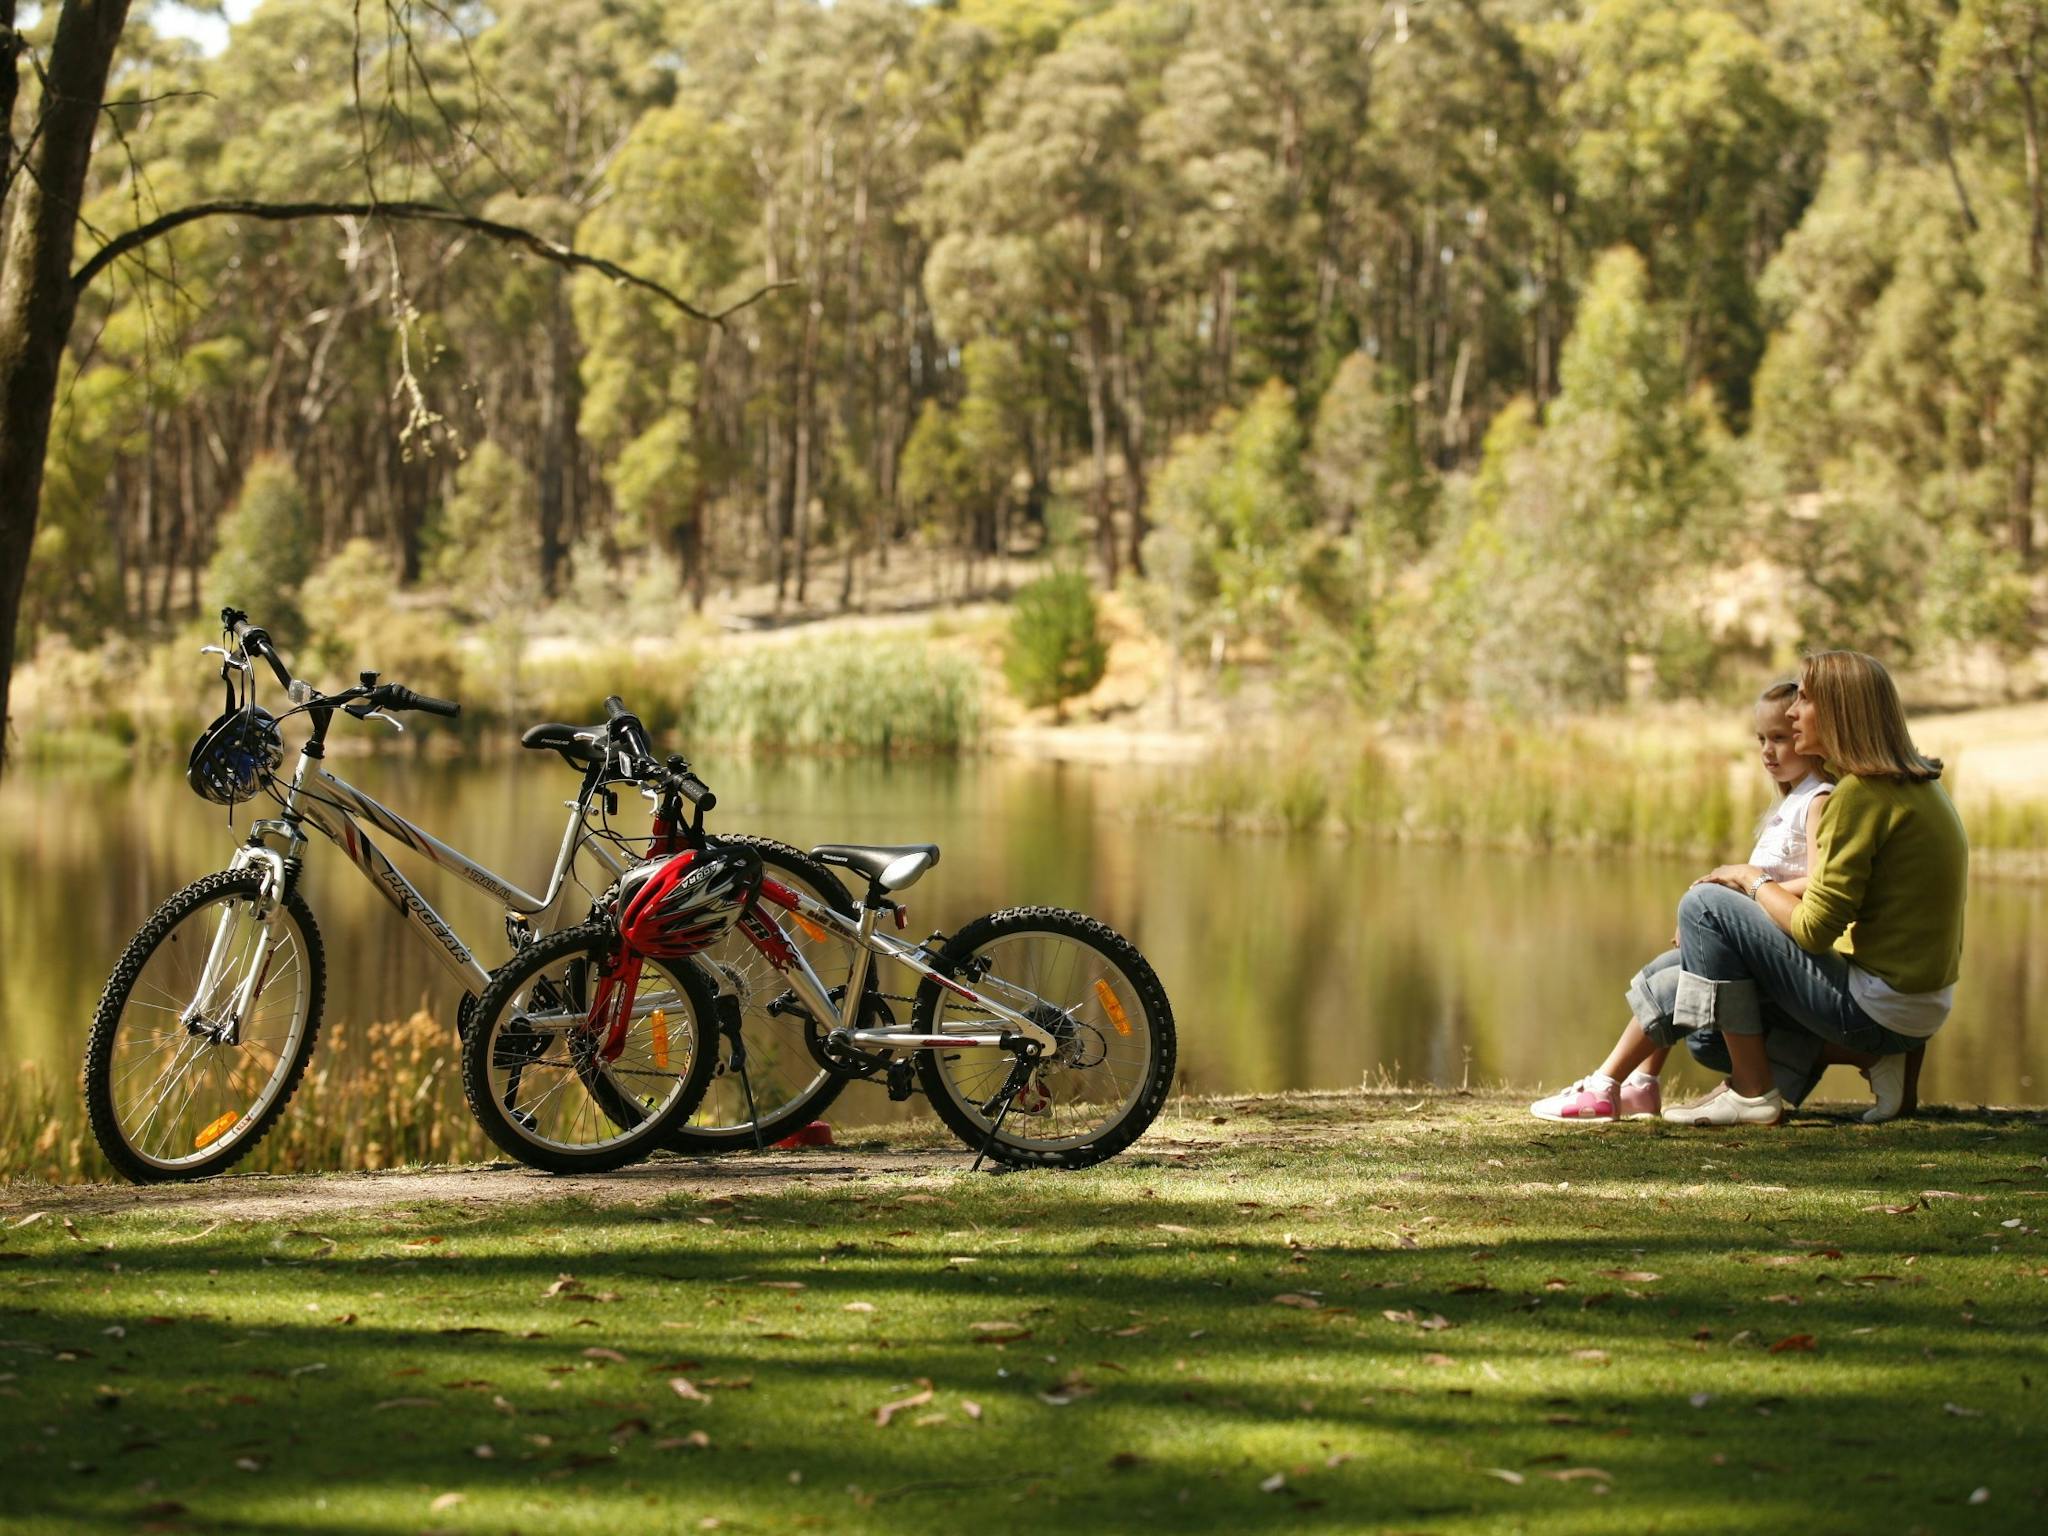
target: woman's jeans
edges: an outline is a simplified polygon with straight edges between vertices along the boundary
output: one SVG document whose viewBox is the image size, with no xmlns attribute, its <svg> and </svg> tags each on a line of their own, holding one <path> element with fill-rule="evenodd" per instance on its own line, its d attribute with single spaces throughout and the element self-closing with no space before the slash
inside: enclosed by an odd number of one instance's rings
<svg viewBox="0 0 2048 1536">
<path fill-rule="evenodd" d="M 1814 956 L 1800 948 L 1754 900 L 1722 886 L 1703 883 L 1690 889 L 1679 906 L 1679 949 L 1658 957 L 1635 976 L 1626 992 L 1631 1010 L 1648 1039 L 1661 1046 L 1675 1046 L 1682 1038 L 1702 1064 L 1725 1073 L 1731 1067 L 1723 1034 L 1763 1035 L 1776 1086 L 1790 1102 L 1800 1102 L 1821 1074 L 1824 1044 L 1833 1042 L 1857 1051 L 1885 1054 L 1907 1051 L 1922 1043 L 1887 1029 L 1865 1015 L 1850 991 L 1848 960 L 1833 952 Z"/>
</svg>

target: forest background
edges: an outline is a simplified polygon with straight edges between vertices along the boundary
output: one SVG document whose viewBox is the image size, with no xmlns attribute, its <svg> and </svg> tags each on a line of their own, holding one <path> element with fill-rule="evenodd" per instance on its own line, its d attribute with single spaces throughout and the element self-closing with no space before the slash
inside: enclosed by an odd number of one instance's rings
<svg viewBox="0 0 2048 1536">
<path fill-rule="evenodd" d="M 20 621 L 11 726 L 18 749 L 72 751 L 81 733 L 169 746 L 204 712 L 189 648 L 224 599 L 254 608 L 326 678 L 366 664 L 510 722 L 589 710 L 623 678 L 699 728 L 790 745 L 959 745 L 983 729 L 977 666 L 1040 708 L 1100 689 L 1113 638 L 1144 660 L 1124 704 L 1165 718 L 1254 695 L 1321 720 L 1539 720 L 1638 700 L 1734 698 L 1811 643 L 1872 649 L 1944 702 L 2039 691 L 2039 466 L 2048 432 L 2048 241 L 2039 101 L 2048 9 L 2040 0 L 1201 0 L 719 0 L 504 0 L 492 5 L 264 0 L 210 53 L 138 13 L 120 40 L 80 221 L 79 258 L 167 207 L 218 198 L 422 200 L 510 223 L 623 265 L 714 311 L 785 284 L 712 326 L 635 287 L 527 258 L 463 229 L 351 217 L 292 223 L 209 218 L 140 248 L 85 291 L 67 350 Z M 756 666 L 725 656 L 718 627 L 884 609 L 942 614 L 877 649 L 866 630 Z M 56 7 L 26 5 L 19 144 Z M 1014 600 L 964 638 L 946 611 L 976 595 Z M 826 705 L 764 725 L 806 691 Z"/>
</svg>

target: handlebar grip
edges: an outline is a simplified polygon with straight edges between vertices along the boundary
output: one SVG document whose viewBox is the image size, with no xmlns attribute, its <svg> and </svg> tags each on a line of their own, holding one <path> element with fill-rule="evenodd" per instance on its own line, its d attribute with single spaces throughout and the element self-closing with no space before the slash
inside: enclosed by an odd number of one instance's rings
<svg viewBox="0 0 2048 1536">
<path fill-rule="evenodd" d="M 458 702 L 417 694 L 402 685 L 389 685 L 389 690 L 382 707 L 389 709 L 416 711 L 454 719 L 460 715 L 461 707 Z"/>
<path fill-rule="evenodd" d="M 253 651 L 266 660 L 281 686 L 289 690 L 294 680 L 266 631 L 259 627 L 247 625 L 245 621 L 238 621 L 233 627 L 247 650 Z"/>
<path fill-rule="evenodd" d="M 715 793 L 693 774 L 672 775 L 671 781 L 677 790 L 701 811 L 708 812 L 715 808 L 717 802 Z"/>
</svg>

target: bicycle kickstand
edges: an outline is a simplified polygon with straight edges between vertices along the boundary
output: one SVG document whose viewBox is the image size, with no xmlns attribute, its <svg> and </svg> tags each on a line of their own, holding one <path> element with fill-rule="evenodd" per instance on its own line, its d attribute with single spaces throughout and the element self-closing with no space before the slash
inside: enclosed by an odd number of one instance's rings
<svg viewBox="0 0 2048 1536">
<path fill-rule="evenodd" d="M 745 1098 L 755 1151 L 762 1151 L 764 1147 L 757 1107 L 748 1071 L 746 1051 L 738 1019 L 725 1017 L 722 1021 L 722 1031 L 731 1041 L 730 1068 L 738 1074 Z"/>
<path fill-rule="evenodd" d="M 1020 1052 L 1006 1081 L 994 1096 L 981 1107 L 984 1114 L 1000 1100 L 1000 1108 L 969 1171 L 977 1172 L 988 1155 L 1016 1098 L 1028 1081 L 1038 1062 L 1037 1053 L 1027 1054 Z"/>
</svg>

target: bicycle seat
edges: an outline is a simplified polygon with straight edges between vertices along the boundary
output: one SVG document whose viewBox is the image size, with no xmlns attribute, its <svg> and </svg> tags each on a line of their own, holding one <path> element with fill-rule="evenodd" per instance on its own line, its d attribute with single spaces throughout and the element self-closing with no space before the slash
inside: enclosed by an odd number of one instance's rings
<svg viewBox="0 0 2048 1536">
<path fill-rule="evenodd" d="M 819 845 L 810 854 L 822 864 L 847 868 L 866 877 L 872 884 L 887 892 L 907 888 L 939 861 L 940 849 L 936 844 L 911 845 Z"/>
<path fill-rule="evenodd" d="M 547 722 L 530 726 L 521 736 L 521 744 L 524 748 L 557 751 L 571 767 L 586 770 L 600 758 L 602 752 L 588 741 L 580 740 L 579 736 L 593 735 L 602 740 L 607 736 L 607 727 L 601 725 L 581 727 L 555 722 Z"/>
</svg>

